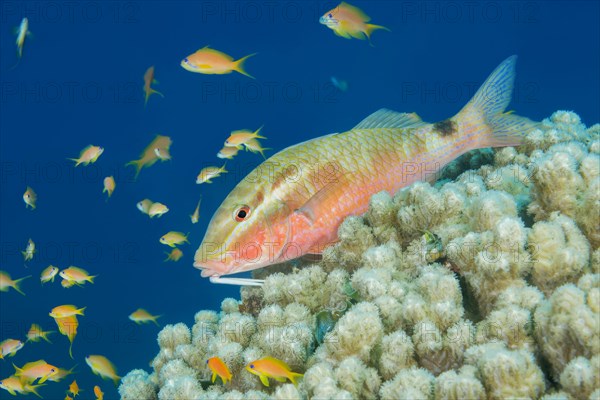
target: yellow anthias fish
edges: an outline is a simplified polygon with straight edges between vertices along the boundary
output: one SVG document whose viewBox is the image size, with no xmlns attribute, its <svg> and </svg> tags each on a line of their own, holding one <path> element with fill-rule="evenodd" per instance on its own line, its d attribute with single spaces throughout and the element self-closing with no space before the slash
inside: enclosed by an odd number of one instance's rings
<svg viewBox="0 0 600 400">
<path fill-rule="evenodd" d="M 258 375 L 264 386 L 269 386 L 268 378 L 272 378 L 280 382 L 285 382 L 288 378 L 294 385 L 298 385 L 296 379 L 302 377 L 303 374 L 292 372 L 287 364 L 280 360 L 270 357 L 264 357 L 264 358 L 251 362 L 246 366 L 246 370 L 253 374 Z"/>
<path fill-rule="evenodd" d="M 155 163 L 159 158 L 156 154 L 155 149 L 161 149 L 164 151 L 168 152 L 172 143 L 170 137 L 158 135 L 153 140 L 144 150 L 141 155 L 140 159 L 131 161 L 126 164 L 126 166 L 133 165 L 136 169 L 135 179 L 139 175 L 140 171 L 144 168 L 149 167 Z"/>
<path fill-rule="evenodd" d="M 80 152 L 79 158 L 69 158 L 67 159 L 76 162 L 75 167 L 79 166 L 80 164 L 87 165 L 91 163 L 95 163 L 100 156 L 104 152 L 104 148 L 97 146 L 89 145 Z"/>
<path fill-rule="evenodd" d="M 208 366 L 212 372 L 212 376 L 211 380 L 214 384 L 217 376 L 219 376 L 224 384 L 225 384 L 232 379 L 232 374 L 226 364 L 218 357 L 212 357 L 207 360 Z"/>
<path fill-rule="evenodd" d="M 181 61 L 181 65 L 185 70 L 196 73 L 209 74 L 228 74 L 234 71 L 236 71 L 253 79 L 255 78 L 244 70 L 244 62 L 249 58 L 257 54 L 255 53 L 248 55 L 238 60 L 234 61 L 232 57 L 224 53 L 207 46 L 190 55 Z"/>
<path fill-rule="evenodd" d="M 154 202 L 151 206 L 148 211 L 148 215 L 152 218 L 156 216 L 160 217 L 168 212 L 169 210 L 167 206 L 159 202 Z"/>
<path fill-rule="evenodd" d="M 189 243 L 188 238 L 188 236 L 180 232 L 172 231 L 171 231 L 161 237 L 159 241 L 163 244 L 167 245 L 171 247 L 175 247 L 177 245 L 184 243 Z"/>
<path fill-rule="evenodd" d="M 84 316 L 84 311 L 86 307 L 78 309 L 75 305 L 62 305 L 54 308 L 52 310 L 49 314 L 50 317 L 55 318 L 63 318 L 78 315 Z"/>
<path fill-rule="evenodd" d="M 58 274 L 59 270 L 57 267 L 50 265 L 41 272 L 40 279 L 42 284 L 43 284 L 50 281 L 54 282 L 55 276 Z"/>
<path fill-rule="evenodd" d="M 57 325 L 61 334 L 67 336 L 70 342 L 69 353 L 70 356 L 73 360 L 72 349 L 73 341 L 77 334 L 77 329 L 79 324 L 76 315 L 70 315 L 72 316 L 60 317 L 62 318 L 54 317 L 54 318 Z"/>
<path fill-rule="evenodd" d="M 347 39 L 355 38 L 363 40 L 368 39 L 370 43 L 370 37 L 373 31 L 380 29 L 390 31 L 388 28 L 378 25 L 369 24 L 370 18 L 360 9 L 345 2 L 342 2 L 335 8 L 329 11 L 322 16 L 319 21 L 322 24 L 333 30 L 336 35 L 343 37 Z"/>
<path fill-rule="evenodd" d="M 266 158 L 264 154 L 264 151 L 268 150 L 272 150 L 269 148 L 263 148 L 260 143 L 258 139 L 251 139 L 244 143 L 244 147 L 249 151 L 253 153 L 260 153 L 262 157 L 266 160 Z"/>
<path fill-rule="evenodd" d="M 17 36 L 16 41 L 17 49 L 17 53 L 18 63 L 22 57 L 24 44 L 26 36 L 27 37 L 32 35 L 28 28 L 28 18 L 23 18 L 19 26 L 20 27 L 15 28 L 15 32 Z"/>
<path fill-rule="evenodd" d="M 149 213 L 150 207 L 151 207 L 153 203 L 152 201 L 148 199 L 144 199 L 136 204 L 136 206 L 142 213 L 147 214 Z"/>
<path fill-rule="evenodd" d="M 144 84 L 143 88 L 145 95 L 145 100 L 144 104 L 146 107 L 149 97 L 153 94 L 157 94 L 164 98 L 164 95 L 151 87 L 152 84 L 158 84 L 158 81 L 154 77 L 154 66 L 150 66 L 146 71 L 144 75 Z"/>
<path fill-rule="evenodd" d="M 175 248 L 169 253 L 165 253 L 167 254 L 167 258 L 163 261 L 172 261 L 176 262 L 180 260 L 183 256 L 183 252 L 179 249 Z"/>
<path fill-rule="evenodd" d="M 99 386 L 95 385 L 93 390 L 96 397 L 96 400 L 103 400 L 104 396 L 104 394 Z"/>
<path fill-rule="evenodd" d="M 233 159 L 237 154 L 238 153 L 241 146 L 237 147 L 233 147 L 225 146 L 217 153 L 217 157 L 223 159 Z"/>
<path fill-rule="evenodd" d="M 88 365 L 91 369 L 93 373 L 100 376 L 104 379 L 108 379 L 112 380 L 116 386 L 121 378 L 117 374 L 116 369 L 112 363 L 105 357 L 100 355 L 91 355 L 85 358 L 85 360 Z"/>
<path fill-rule="evenodd" d="M 49 334 L 54 333 L 54 331 L 43 331 L 41 327 L 37 324 L 32 324 L 26 336 L 27 336 L 27 342 L 37 342 L 41 339 L 42 339 L 49 343 L 53 343 L 47 338 Z"/>
<path fill-rule="evenodd" d="M 0 359 L 3 359 L 7 357 L 13 357 L 19 350 L 23 348 L 24 343 L 19 340 L 13 339 L 6 339 L 0 343 Z"/>
<path fill-rule="evenodd" d="M 94 279 L 99 275 L 90 276 L 88 272 L 81 268 L 71 266 L 63 270 L 58 274 L 64 279 L 72 282 L 78 285 L 82 285 L 87 282 L 94 283 Z"/>
<path fill-rule="evenodd" d="M 162 315 L 158 315 L 156 316 L 152 315 L 147 311 L 144 309 L 140 308 L 135 311 L 129 315 L 129 319 L 137 324 L 147 323 L 152 322 L 158 326 L 160 326 L 156 320 Z"/>
<path fill-rule="evenodd" d="M 253 132 L 246 130 L 240 130 L 232 131 L 230 135 L 224 143 L 225 146 L 230 147 L 237 147 L 243 144 L 252 139 L 266 139 L 266 137 L 258 135 L 263 126 L 262 126 Z"/>
<path fill-rule="evenodd" d="M 31 385 L 14 375 L 0 381 L 0 388 L 1 388 L 9 392 L 11 395 L 16 396 L 16 394 L 25 394 L 32 393 L 41 398 L 42 398 L 37 391 L 37 387 L 38 388 L 46 385 Z"/>
<path fill-rule="evenodd" d="M 5 271 L 0 271 L 0 291 L 7 292 L 11 288 L 23 295 L 26 295 L 20 288 L 20 282 L 32 276 L 27 276 L 16 280 L 12 280 L 10 274 Z"/>
<path fill-rule="evenodd" d="M 345 218 L 352 215 L 360 215 L 367 211 L 371 196 L 382 191 L 392 194 L 416 181 L 436 179 L 436 172 L 464 153 L 478 148 L 520 145 L 527 134 L 539 124 L 526 118 L 504 112 L 510 100 L 513 87 L 516 56 L 512 56 L 499 65 L 463 109 L 455 117 L 436 123 L 425 123 L 415 113 L 405 114 L 383 109 L 372 114 L 349 131 L 319 137 L 290 147 L 275 154 L 266 161 L 269 167 L 258 166 L 232 190 L 211 219 L 202 243 L 196 252 L 194 266 L 203 270 L 201 274 L 215 282 L 224 281 L 221 276 L 252 270 L 310 254 L 321 254 L 324 248 L 338 241 L 338 228 Z M 406 172 L 406 165 L 412 165 L 410 173 Z"/>
<path fill-rule="evenodd" d="M 194 211 L 193 214 L 190 215 L 191 222 L 194 224 L 198 223 L 199 219 L 199 211 L 202 199 L 203 198 L 200 198 Z"/>
<path fill-rule="evenodd" d="M 80 389 L 75 379 L 69 386 L 68 392 L 69 391 L 73 396 L 73 398 L 79 395 Z"/>
<path fill-rule="evenodd" d="M 13 364 L 13 366 L 15 369 L 15 376 L 19 377 L 22 381 L 31 384 L 35 383 L 36 380 L 39 379 L 38 383 L 41 384 L 51 377 L 58 373 L 58 367 L 56 367 L 47 363 L 43 360 L 38 360 L 38 361 L 27 363 L 23 367 L 19 368 Z"/>
<path fill-rule="evenodd" d="M 30 208 L 33 210 L 36 208 L 37 196 L 36 192 L 30 187 L 28 185 L 25 192 L 23 195 L 23 199 L 26 204 L 26 208 L 32 207 Z"/>
<path fill-rule="evenodd" d="M 48 378 L 48 381 L 57 382 L 59 382 L 66 377 L 74 373 L 74 369 L 77 367 L 75 366 L 69 370 L 61 368 L 58 369 L 58 373 Z"/>
<path fill-rule="evenodd" d="M 196 184 L 208 183 L 212 183 L 211 179 L 217 178 L 219 176 L 223 173 L 228 173 L 225 169 L 226 163 L 221 168 L 212 166 L 203 168 L 200 172 L 197 177 Z"/>
<path fill-rule="evenodd" d="M 113 176 L 109 176 L 104 178 L 103 183 L 104 187 L 103 189 L 103 193 L 107 193 L 109 199 L 112 195 L 116 187 L 116 183 Z"/>
<path fill-rule="evenodd" d="M 27 245 L 25 250 L 21 252 L 23 256 L 25 261 L 27 261 L 32 260 L 34 255 L 36 252 L 35 248 L 35 244 L 32 240 L 31 238 L 30 238 Z"/>
</svg>

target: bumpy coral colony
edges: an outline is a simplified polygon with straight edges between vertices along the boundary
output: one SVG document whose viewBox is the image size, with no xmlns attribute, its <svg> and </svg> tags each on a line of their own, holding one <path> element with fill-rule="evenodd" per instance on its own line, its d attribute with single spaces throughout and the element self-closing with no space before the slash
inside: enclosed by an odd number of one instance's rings
<svg viewBox="0 0 600 400">
<path fill-rule="evenodd" d="M 152 362 L 152 374 L 136 369 L 123 378 L 119 391 L 125 400 L 252 399 L 497 399 L 505 398 L 600 399 L 600 124 L 586 129 L 575 113 L 558 111 L 529 134 L 523 146 L 471 152 L 449 165 L 435 184 L 415 183 L 392 196 L 383 192 L 373 196 L 366 215 L 347 218 L 339 229 L 339 242 L 326 250 L 319 264 L 274 266 L 254 273 L 265 280 L 264 287 L 241 288 L 241 300 L 224 299 L 220 312 L 199 311 L 191 330 L 184 324 L 166 326 L 158 336 L 160 351 Z M 267 356 L 283 360 L 295 372 L 305 373 L 298 385 L 273 381 L 268 388 L 244 368 L 249 362 Z M 230 369 L 234 379 L 225 385 L 211 382 L 206 360 L 217 355 Z"/>
</svg>

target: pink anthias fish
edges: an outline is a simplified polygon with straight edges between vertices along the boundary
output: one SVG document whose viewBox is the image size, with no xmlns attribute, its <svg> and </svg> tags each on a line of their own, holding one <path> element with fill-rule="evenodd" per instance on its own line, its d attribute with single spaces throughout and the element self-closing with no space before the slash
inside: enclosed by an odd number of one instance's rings
<svg viewBox="0 0 600 400">
<path fill-rule="evenodd" d="M 499 65 L 463 109 L 453 117 L 433 124 L 424 122 L 415 113 L 405 114 L 383 109 L 375 112 L 349 131 L 319 137 L 287 148 L 272 156 L 253 171 L 233 189 L 212 217 L 203 240 L 195 255 L 194 266 L 202 270 L 202 277 L 210 277 L 212 282 L 260 285 L 261 281 L 248 279 L 222 278 L 223 276 L 256 269 L 309 254 L 321 254 L 324 248 L 336 242 L 338 228 L 347 216 L 364 214 L 368 208 L 370 197 L 383 190 L 392 194 L 418 180 L 435 181 L 437 173 L 447 164 L 468 151 L 480 148 L 519 145 L 527 133 L 538 124 L 523 117 L 504 112 L 510 101 L 514 84 L 516 56 L 511 56 Z"/>
</svg>

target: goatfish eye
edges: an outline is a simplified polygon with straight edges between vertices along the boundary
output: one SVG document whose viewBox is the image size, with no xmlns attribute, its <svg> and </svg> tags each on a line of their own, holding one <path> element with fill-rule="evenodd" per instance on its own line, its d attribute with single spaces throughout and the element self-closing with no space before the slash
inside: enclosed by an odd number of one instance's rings
<svg viewBox="0 0 600 400">
<path fill-rule="evenodd" d="M 250 214 L 250 207 L 249 207 L 245 205 L 237 209 L 235 213 L 235 220 L 238 222 L 244 221 Z"/>
</svg>

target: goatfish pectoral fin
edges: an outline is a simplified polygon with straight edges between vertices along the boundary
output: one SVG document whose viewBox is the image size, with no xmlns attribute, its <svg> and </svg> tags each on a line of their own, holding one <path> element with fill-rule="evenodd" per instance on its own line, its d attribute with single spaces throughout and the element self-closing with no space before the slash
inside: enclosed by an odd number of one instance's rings
<svg viewBox="0 0 600 400">
<path fill-rule="evenodd" d="M 304 215 L 310 225 L 320 218 L 323 210 L 329 209 L 332 201 L 336 201 L 341 197 L 342 191 L 346 191 L 348 187 L 351 187 L 350 180 L 352 173 L 343 171 L 342 172 L 341 167 L 334 165 L 334 167 L 339 169 L 333 173 L 336 175 L 327 174 L 323 179 L 329 181 L 320 189 L 305 203 L 294 212 L 298 214 Z M 315 179 L 319 179 L 319 177 L 315 177 Z"/>
</svg>

